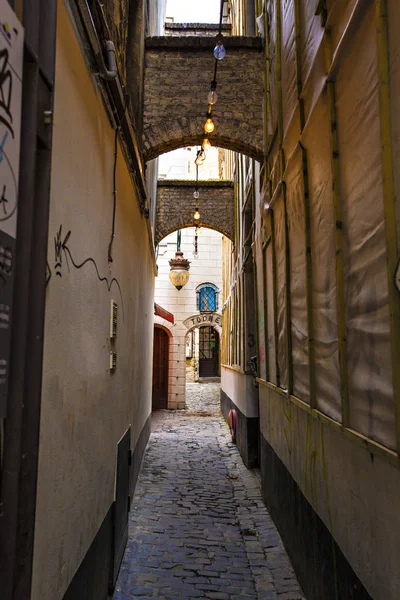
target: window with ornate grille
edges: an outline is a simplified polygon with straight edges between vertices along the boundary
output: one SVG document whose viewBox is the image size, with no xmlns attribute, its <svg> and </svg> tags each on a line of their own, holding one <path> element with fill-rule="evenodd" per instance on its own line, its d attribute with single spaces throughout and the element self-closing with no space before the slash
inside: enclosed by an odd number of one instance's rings
<svg viewBox="0 0 400 600">
<path fill-rule="evenodd" d="M 218 296 L 219 290 L 214 284 L 210 283 L 204 283 L 197 287 L 196 291 L 197 295 L 197 307 L 200 312 L 215 312 L 218 308 Z"/>
</svg>

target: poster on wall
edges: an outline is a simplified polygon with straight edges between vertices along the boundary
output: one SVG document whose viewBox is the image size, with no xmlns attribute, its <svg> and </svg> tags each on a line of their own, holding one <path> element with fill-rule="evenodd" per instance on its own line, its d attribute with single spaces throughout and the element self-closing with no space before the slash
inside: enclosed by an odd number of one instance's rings
<svg viewBox="0 0 400 600">
<path fill-rule="evenodd" d="M 24 32 L 22 26 L 6 0 L 0 0 L 0 418 L 6 417 L 11 333 L 12 305 L 14 278 L 14 265 L 16 241 L 20 140 L 22 91 L 23 47 Z"/>
</svg>

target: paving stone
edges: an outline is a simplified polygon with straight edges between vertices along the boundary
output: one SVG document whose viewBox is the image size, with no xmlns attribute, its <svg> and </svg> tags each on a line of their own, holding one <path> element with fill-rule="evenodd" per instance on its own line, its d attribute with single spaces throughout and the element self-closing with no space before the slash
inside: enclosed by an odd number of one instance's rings
<svg viewBox="0 0 400 600">
<path fill-rule="evenodd" d="M 228 428 L 219 411 L 219 384 L 188 384 L 186 411 L 163 411 L 151 436 L 136 489 L 130 517 L 128 541 L 113 600 L 128 600 L 153 597 L 170 600 L 181 598 L 208 598 L 216 600 L 248 600 L 256 597 L 262 600 L 304 600 L 302 593 L 279 535 L 262 499 L 258 478 L 245 468 L 236 448 L 231 442 Z"/>
</svg>

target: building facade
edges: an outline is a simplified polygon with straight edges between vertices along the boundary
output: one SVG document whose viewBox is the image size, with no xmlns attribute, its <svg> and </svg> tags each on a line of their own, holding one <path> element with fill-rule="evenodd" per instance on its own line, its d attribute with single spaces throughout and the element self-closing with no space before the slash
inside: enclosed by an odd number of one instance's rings
<svg viewBox="0 0 400 600">
<path fill-rule="evenodd" d="M 201 379 L 220 377 L 220 339 L 222 327 L 221 302 L 222 282 L 222 241 L 223 237 L 220 233 L 204 228 L 200 228 L 198 238 L 198 258 L 193 257 L 195 228 L 188 228 L 181 231 L 181 248 L 185 257 L 191 261 L 189 281 L 179 292 L 169 280 L 169 260 L 175 256 L 177 245 L 177 232 L 168 236 L 158 245 L 158 274 L 155 285 L 155 302 L 174 315 L 174 324 L 167 322 L 159 317 L 155 316 L 155 327 L 162 327 L 168 331 L 169 339 L 169 358 L 168 403 L 164 408 L 181 409 L 185 408 L 185 382 L 195 382 Z"/>
<path fill-rule="evenodd" d="M 13 5 L 24 28 L 25 40 L 22 82 L 21 157 L 13 325 L 8 405 L 1 429 L 0 593 L 2 599 L 105 600 L 114 586 L 126 542 L 129 504 L 150 430 L 152 375 L 154 282 L 156 268 L 152 222 L 151 172 L 145 182 L 141 146 L 141 125 L 145 36 L 163 32 L 166 2 L 92 2 L 69 0 L 24 2 L 17 0 Z"/>
<path fill-rule="evenodd" d="M 170 321 L 155 315 L 155 336 L 160 336 L 159 328 L 163 328 L 168 338 L 165 342 L 164 354 L 168 352 L 168 359 L 154 355 L 153 408 L 183 409 L 185 405 L 185 382 L 197 382 L 202 379 L 216 378 L 220 376 L 222 310 L 222 250 L 223 236 L 218 232 L 206 227 L 188 227 L 170 234 L 161 240 L 157 248 L 157 261 L 158 273 L 155 283 L 155 302 L 174 316 Z M 204 164 L 197 168 L 195 162 L 197 147 L 186 147 L 161 156 L 159 160 L 159 184 L 171 180 L 175 182 L 201 182 L 218 181 L 227 169 L 223 165 L 225 153 L 222 149 L 212 148 Z M 169 280 L 170 267 L 169 262 L 175 255 L 178 245 L 186 258 L 191 262 L 189 281 L 181 290 L 177 290 Z M 195 209 L 196 201 L 191 190 L 190 194 L 185 194 L 185 203 L 191 206 L 191 216 Z M 200 214 L 204 213 L 205 194 L 200 186 L 198 202 Z M 159 364 L 168 364 L 168 376 L 157 371 Z M 169 195 L 173 194 L 172 189 L 167 186 L 165 194 Z M 165 383 L 160 390 L 160 377 Z M 158 213 L 159 220 L 163 217 Z"/>
<path fill-rule="evenodd" d="M 20 89 L 22 119 L 10 121 L 10 104 L 0 102 L 1 128 L 20 123 L 19 176 L 15 171 L 16 247 L 2 246 L 0 268 L 3 283 L 12 281 L 13 300 L 0 319 L 9 325 L 9 356 L 2 358 L 1 437 L 0 584 L 4 600 L 104 600 L 114 585 L 127 535 L 128 509 L 150 430 L 154 326 L 168 337 L 156 347 L 168 349 L 167 408 L 184 407 L 184 381 L 200 376 L 200 356 L 196 356 L 197 335 L 215 360 L 217 332 L 221 350 L 222 411 L 237 411 L 237 446 L 247 466 L 260 465 L 264 498 L 278 526 L 308 600 L 399 600 L 400 517 L 398 512 L 400 431 L 399 172 L 395 167 L 400 137 L 398 37 L 400 10 L 396 0 L 233 0 L 225 5 L 225 20 L 230 22 L 232 35 L 225 38 L 227 57 L 220 65 L 213 145 L 237 153 L 226 160 L 232 170 L 234 223 L 231 239 L 200 229 L 198 262 L 208 254 L 215 264 L 204 272 L 196 271 L 191 214 L 181 224 L 183 250 L 192 261 L 189 287 L 177 292 L 167 280 L 168 260 L 175 253 L 176 233 L 160 244 L 158 281 L 154 234 L 157 229 L 157 179 L 163 152 L 201 145 L 214 42 L 211 35 L 189 35 L 190 28 L 171 26 L 163 37 L 165 2 L 70 0 L 2 0 L 1 9 L 12 7 L 24 31 L 21 74 L 12 90 Z M 154 285 L 160 306 L 174 315 L 174 320 L 154 321 Z M 16 33 L 4 24 L 2 43 Z M 3 84 L 12 78 L 5 62 Z M 214 258 L 222 245 L 222 264 Z M 3 213 L 8 204 L 3 190 Z"/>
<path fill-rule="evenodd" d="M 398 259 L 398 176 L 392 162 L 398 151 L 398 116 L 396 102 L 399 79 L 395 28 L 400 16 L 396 2 L 360 2 L 293 2 L 268 0 L 262 9 L 251 2 L 233 2 L 233 34 L 265 34 L 265 74 L 264 161 L 251 172 L 249 160 L 239 158 L 236 167 L 238 225 L 234 245 L 227 244 L 224 252 L 227 280 L 224 284 L 222 392 L 223 411 L 236 407 L 238 418 L 238 445 L 243 456 L 258 453 L 265 500 L 286 544 L 307 598 L 372 598 L 382 600 L 398 598 L 400 591 L 398 557 L 400 522 L 394 507 L 399 493 L 399 392 L 398 381 L 399 299 L 396 278 Z M 240 384 L 246 390 L 249 343 L 244 334 L 248 317 L 245 278 L 249 246 L 252 252 L 256 314 L 257 371 L 253 381 L 259 388 L 239 395 Z M 249 193 L 255 189 L 250 238 L 246 238 Z M 230 386 L 225 371 L 238 380 Z"/>
</svg>

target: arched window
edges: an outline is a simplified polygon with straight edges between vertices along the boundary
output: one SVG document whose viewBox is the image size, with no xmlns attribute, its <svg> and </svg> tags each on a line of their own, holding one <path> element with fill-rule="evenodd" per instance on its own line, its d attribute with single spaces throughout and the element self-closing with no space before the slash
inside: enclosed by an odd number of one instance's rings
<svg viewBox="0 0 400 600">
<path fill-rule="evenodd" d="M 203 283 L 196 288 L 197 298 L 197 307 L 200 312 L 215 312 L 218 308 L 218 295 L 219 291 L 216 285 L 209 283 Z"/>
</svg>

